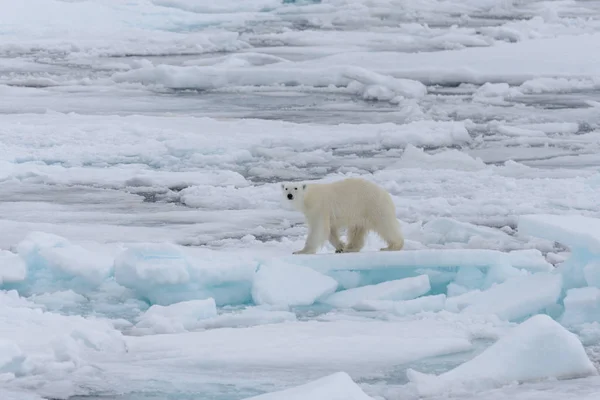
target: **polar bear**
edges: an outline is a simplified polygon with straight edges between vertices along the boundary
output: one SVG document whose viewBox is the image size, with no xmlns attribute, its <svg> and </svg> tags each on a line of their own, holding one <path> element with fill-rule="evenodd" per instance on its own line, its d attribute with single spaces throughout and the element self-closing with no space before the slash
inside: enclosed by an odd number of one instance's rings
<svg viewBox="0 0 600 400">
<path fill-rule="evenodd" d="M 404 245 L 404 239 L 400 229 L 400 225 L 395 214 L 395 206 L 389 193 L 377 185 L 367 180 L 359 178 L 348 178 L 330 183 L 282 183 L 281 187 L 285 201 L 304 214 L 309 230 L 304 248 L 293 254 L 314 254 L 322 247 L 327 239 L 335 247 L 336 253 L 347 252 L 359 252 L 364 245 L 365 238 L 369 231 L 374 231 L 387 242 L 388 247 L 380 249 L 384 251 L 394 251 L 401 250 Z M 347 229 L 348 243 L 344 244 L 339 237 L 340 229 Z"/>
</svg>

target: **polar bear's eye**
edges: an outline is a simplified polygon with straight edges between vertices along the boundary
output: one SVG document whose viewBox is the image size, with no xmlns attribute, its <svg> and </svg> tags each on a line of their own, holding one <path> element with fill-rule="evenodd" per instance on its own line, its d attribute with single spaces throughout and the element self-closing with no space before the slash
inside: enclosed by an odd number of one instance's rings
<svg viewBox="0 0 600 400">
<path fill-rule="evenodd" d="M 296 188 L 293 189 L 296 190 L 297 190 L 297 186 Z"/>
</svg>

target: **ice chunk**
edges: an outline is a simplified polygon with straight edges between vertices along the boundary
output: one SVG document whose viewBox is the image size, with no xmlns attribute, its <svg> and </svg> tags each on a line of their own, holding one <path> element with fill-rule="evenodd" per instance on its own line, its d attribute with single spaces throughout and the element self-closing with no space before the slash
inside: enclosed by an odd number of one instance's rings
<svg viewBox="0 0 600 400">
<path fill-rule="evenodd" d="M 32 279 L 40 280 L 39 285 L 49 280 L 78 282 L 84 285 L 98 286 L 106 280 L 112 273 L 113 260 L 112 256 L 103 253 L 93 252 L 62 237 L 52 234 L 41 232 L 33 232 L 17 245 L 17 251 L 27 262 Z"/>
<path fill-rule="evenodd" d="M 220 252 L 204 249 L 186 249 L 167 243 L 129 244 L 127 249 L 115 258 L 115 278 L 118 283 L 134 290 L 139 297 L 149 300 L 153 304 L 167 305 L 188 300 L 214 298 L 217 305 L 232 304 L 245 304 L 251 301 L 252 281 L 257 262 L 252 259 L 246 260 Z"/>
<path fill-rule="evenodd" d="M 506 384 L 516 381 L 521 382 L 549 378 L 564 379 L 597 375 L 597 372 L 576 335 L 570 332 L 546 315 L 536 315 L 522 323 L 483 352 L 471 360 L 439 376 L 427 375 L 410 369 L 406 372 L 409 380 L 416 384 L 416 388 L 421 396 L 433 395 L 462 387 L 483 388 Z"/>
<path fill-rule="evenodd" d="M 35 304 L 19 296 L 16 291 L 0 291 L 0 381 L 8 381 L 28 380 L 32 377 L 41 384 L 36 386 L 36 393 L 45 394 L 52 398 L 58 397 L 64 398 L 69 396 L 48 395 L 46 382 L 71 382 L 75 376 L 84 379 L 86 374 L 97 374 L 96 368 L 90 368 L 97 360 L 97 355 L 121 357 L 126 351 L 125 342 L 123 336 L 110 321 L 91 317 L 69 316 L 43 311 Z M 70 391 L 69 395 L 75 395 Z"/>
<path fill-rule="evenodd" d="M 600 254 L 600 219 L 593 218 L 576 215 L 550 215 L 543 214 L 539 215 L 531 215 L 521 216 L 519 219 L 518 229 L 520 234 L 528 235 L 556 241 L 577 250 L 585 250 L 595 254 Z"/>
<path fill-rule="evenodd" d="M 567 295 L 564 301 L 565 310 L 560 322 L 566 325 L 573 325 L 582 324 L 588 322 L 600 322 L 600 289 L 593 287 L 586 287 L 584 288 L 574 288 L 567 291 Z"/>
<path fill-rule="evenodd" d="M 303 306 L 310 305 L 321 298 L 334 293 L 338 285 L 337 281 L 310 268 L 281 262 L 260 265 L 255 275 L 252 290 L 252 297 L 255 303 L 259 305 L 264 304 L 288 306 Z"/>
<path fill-rule="evenodd" d="M 427 296 L 422 297 L 411 300 L 402 301 L 382 300 L 364 300 L 354 304 L 353 308 L 359 311 L 386 311 L 391 312 L 396 315 L 403 316 L 412 314 L 416 314 L 420 312 L 435 312 L 445 309 L 446 295 L 440 293 L 439 295 Z"/>
<path fill-rule="evenodd" d="M 410 274 L 414 274 L 416 269 L 428 269 L 445 270 L 455 272 L 460 267 L 478 268 L 487 271 L 490 267 L 498 265 L 506 265 L 511 266 L 513 261 L 517 263 L 519 268 L 527 270 L 536 271 L 547 269 L 547 265 L 541 266 L 540 260 L 536 257 L 530 256 L 531 266 L 526 262 L 527 258 L 495 250 L 473 249 L 427 249 L 396 252 L 369 252 L 332 254 L 298 255 L 283 258 L 284 261 L 294 264 L 308 266 L 318 271 L 328 273 L 335 271 L 362 271 L 389 270 L 390 274 L 397 273 L 401 270 Z"/>
<path fill-rule="evenodd" d="M 306 266 L 333 277 L 345 288 L 350 288 L 381 283 L 425 274 L 429 276 L 432 294 L 446 293 L 448 284 L 453 283 L 459 273 L 465 278 L 469 274 L 473 279 L 476 275 L 483 278 L 474 279 L 471 283 L 473 289 L 482 284 L 484 289 L 495 283 L 500 283 L 510 277 L 522 275 L 529 271 L 546 271 L 550 266 L 544 262 L 541 254 L 525 256 L 492 250 L 468 249 L 428 249 L 397 252 L 369 252 L 332 254 L 298 255 L 291 257 L 284 257 L 280 260 L 293 264 Z M 513 261 L 520 269 L 512 266 Z"/>
<path fill-rule="evenodd" d="M 168 306 L 154 305 L 149 308 L 140 318 L 132 332 L 136 334 L 160 334 L 184 332 L 197 328 L 199 320 L 202 320 L 216 317 L 217 313 L 216 304 L 213 298 L 201 300 L 193 300 L 172 304 Z"/>
<path fill-rule="evenodd" d="M 10 372 L 14 372 L 15 367 L 18 366 L 15 364 L 22 362 L 25 358 L 21 350 L 17 344 L 12 341 L 0 338 L 0 373 Z"/>
<path fill-rule="evenodd" d="M 588 263 L 584 266 L 583 271 L 584 276 L 586 281 L 589 286 L 593 286 L 600 289 L 600 260 L 596 260 Z"/>
<path fill-rule="evenodd" d="M 163 354 L 169 354 L 170 363 L 180 359 L 186 363 L 193 358 L 195 368 L 213 368 L 216 364 L 223 368 L 234 368 L 238 370 L 251 370 L 257 372 L 267 368 L 269 374 L 281 368 L 302 373 L 329 370 L 336 368 L 352 372 L 371 367 L 390 367 L 428 357 L 454 353 L 471 349 L 470 334 L 461 324 L 449 324 L 445 321 L 433 319 L 421 319 L 400 321 L 356 320 L 331 319 L 325 322 L 315 321 L 292 321 L 284 323 L 254 326 L 246 328 L 208 330 L 179 334 L 175 337 L 170 335 L 154 335 L 126 337 L 130 354 L 157 357 L 156 363 L 164 363 Z"/>
<path fill-rule="evenodd" d="M 64 307 L 69 307 L 78 304 L 83 303 L 87 301 L 86 297 L 71 290 L 64 291 L 60 291 L 48 293 L 44 293 L 38 294 L 31 296 L 30 300 L 38 304 L 42 304 L 50 309 L 60 309 Z"/>
<path fill-rule="evenodd" d="M 443 169 L 473 171 L 479 170 L 487 168 L 485 164 L 480 158 L 474 158 L 463 152 L 456 150 L 446 150 L 438 153 L 432 154 L 425 153 L 423 149 L 418 148 L 411 144 L 406 146 L 399 161 L 386 168 L 391 169 L 407 168 L 432 169 Z"/>
<path fill-rule="evenodd" d="M 0 398 L 3 400 L 47 400 L 42 397 L 32 393 L 17 391 L 7 390 L 3 388 L 0 388 Z"/>
<path fill-rule="evenodd" d="M 270 310 L 257 307 L 249 307 L 238 311 L 223 313 L 214 318 L 198 321 L 198 327 L 207 329 L 241 327 L 248 327 L 252 326 L 293 321 L 297 320 L 296 314 L 288 311 Z"/>
<path fill-rule="evenodd" d="M 251 69 L 243 67 L 203 66 L 175 66 L 169 65 L 147 66 L 141 68 L 113 74 L 111 78 L 116 82 L 138 82 L 144 84 L 159 84 L 173 89 L 192 88 L 203 90 L 217 89 L 240 86 L 270 86 L 284 84 L 293 81 L 303 85 L 312 86 L 329 86 L 348 87 L 350 91 L 360 89 L 368 96 L 368 89 L 374 86 L 379 86 L 392 93 L 384 98 L 388 100 L 399 95 L 412 98 L 422 98 L 427 92 L 427 87 L 418 81 L 398 78 L 388 75 L 383 75 L 367 69 L 348 66 L 341 67 L 331 66 L 325 70 L 321 68 L 306 70 L 293 69 L 282 67 L 280 62 L 262 67 L 258 67 Z M 273 65 L 277 67 L 268 68 Z"/>
<path fill-rule="evenodd" d="M 547 261 L 541 251 L 537 249 L 524 249 L 520 250 L 515 250 L 508 253 L 511 265 L 516 268 L 530 271 L 549 272 L 555 269 L 553 265 Z"/>
<path fill-rule="evenodd" d="M 549 273 L 538 273 L 527 276 L 510 278 L 504 282 L 474 296 L 470 300 L 470 304 L 461 312 L 475 314 L 494 314 L 503 319 L 513 321 L 521 319 L 542 311 L 558 302 L 562 288 L 562 280 L 561 275 Z"/>
<path fill-rule="evenodd" d="M 367 300 L 406 300 L 413 299 L 426 293 L 431 289 L 428 275 L 421 275 L 416 277 L 397 280 L 345 290 L 335 293 L 324 299 L 322 302 L 340 308 L 348 308 L 352 307 L 358 303 Z"/>
<path fill-rule="evenodd" d="M 557 269 L 563 276 L 563 287 L 567 289 L 591 285 L 592 286 L 600 287 L 600 249 L 600 219 L 591 218 L 575 215 L 527 215 L 519 218 L 519 233 L 556 241 L 571 248 L 571 255 Z"/>
<path fill-rule="evenodd" d="M 343 400 L 372 400 L 372 398 L 364 393 L 360 387 L 353 381 L 347 373 L 343 372 L 338 372 L 296 387 L 251 397 L 246 400 Z"/>
<path fill-rule="evenodd" d="M 24 281 L 27 275 L 27 267 L 25 261 L 17 254 L 4 250 L 0 250 L 0 285 L 7 283 L 12 283 Z"/>
<path fill-rule="evenodd" d="M 132 245 L 118 256 L 115 261 L 115 277 L 118 282 L 124 285 L 134 285 L 138 282 L 144 285 L 147 280 L 150 284 L 162 285 L 174 285 L 186 283 L 190 280 L 189 265 L 185 257 L 182 253 L 176 246 L 169 244 L 151 244 L 147 245 L 138 244 Z"/>
</svg>

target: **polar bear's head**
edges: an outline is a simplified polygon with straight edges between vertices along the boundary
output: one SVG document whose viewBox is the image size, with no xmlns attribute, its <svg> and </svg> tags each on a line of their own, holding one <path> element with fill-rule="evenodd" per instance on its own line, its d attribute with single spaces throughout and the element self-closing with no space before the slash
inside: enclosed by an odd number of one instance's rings
<svg viewBox="0 0 600 400">
<path fill-rule="evenodd" d="M 307 185 L 302 183 L 282 183 L 281 187 L 285 203 L 293 205 L 291 206 L 298 210 L 302 210 L 304 206 L 304 195 Z"/>
</svg>

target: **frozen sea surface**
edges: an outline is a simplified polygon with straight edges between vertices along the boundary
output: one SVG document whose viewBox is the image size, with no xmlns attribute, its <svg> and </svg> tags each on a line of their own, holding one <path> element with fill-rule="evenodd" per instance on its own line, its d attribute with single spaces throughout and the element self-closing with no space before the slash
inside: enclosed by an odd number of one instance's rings
<svg viewBox="0 0 600 400">
<path fill-rule="evenodd" d="M 600 1 L 400 0 L 251 0 L 247 1 L 161 0 L 0 0 L 0 371 L 0 396 L 3 400 L 78 399 L 126 400 L 171 399 L 349 400 L 478 399 L 557 400 L 596 399 L 600 383 Z M 301 215 L 284 207 L 279 195 L 279 181 L 333 180 L 348 176 L 364 176 L 391 192 L 406 239 L 406 251 L 380 254 L 381 239 L 370 235 L 362 254 L 335 254 L 328 244 L 315 256 L 291 256 L 303 244 L 307 231 Z"/>
</svg>

